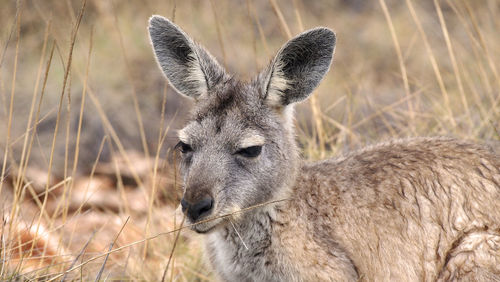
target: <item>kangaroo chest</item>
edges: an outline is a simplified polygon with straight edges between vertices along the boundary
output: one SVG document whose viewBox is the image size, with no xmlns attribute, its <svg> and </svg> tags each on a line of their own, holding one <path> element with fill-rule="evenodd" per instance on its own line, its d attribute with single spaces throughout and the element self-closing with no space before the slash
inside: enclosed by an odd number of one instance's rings
<svg viewBox="0 0 500 282">
<path fill-rule="evenodd" d="M 314 232 L 309 232 L 307 227 L 301 224 L 301 220 L 297 217 L 293 220 L 284 220 L 279 216 L 272 216 L 266 213 L 250 220 L 244 220 L 245 224 L 233 226 L 229 223 L 223 228 L 208 235 L 206 242 L 206 249 L 209 259 L 219 278 L 224 281 L 332 281 L 332 277 L 344 277 L 348 280 L 356 281 L 357 276 L 354 267 L 344 253 L 336 249 L 335 244 L 319 244 Z"/>
<path fill-rule="evenodd" d="M 270 217 L 266 216 L 258 219 L 255 219 L 244 225 L 233 225 L 229 223 L 223 228 L 212 233 L 207 236 L 206 245 L 206 249 L 210 262 L 221 280 L 226 281 L 296 281 L 297 274 L 295 269 L 291 265 L 285 254 L 286 250 L 281 246 L 279 241 L 273 233 Z"/>
</svg>

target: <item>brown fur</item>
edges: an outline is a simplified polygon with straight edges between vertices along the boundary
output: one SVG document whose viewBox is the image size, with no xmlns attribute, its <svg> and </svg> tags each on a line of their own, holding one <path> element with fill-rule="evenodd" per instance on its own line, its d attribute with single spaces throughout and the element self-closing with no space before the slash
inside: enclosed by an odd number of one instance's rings
<svg viewBox="0 0 500 282">
<path fill-rule="evenodd" d="M 500 158 L 485 147 L 458 140 L 441 138 L 420 138 L 395 141 L 374 146 L 341 158 L 303 165 L 292 193 L 294 200 L 283 206 L 281 215 L 292 226 L 280 227 L 286 235 L 275 235 L 284 238 L 283 245 L 297 262 L 312 261 L 316 260 L 318 264 L 304 265 L 302 273 L 310 274 L 303 280 L 312 281 L 321 277 L 314 277 L 329 268 L 325 277 L 344 277 L 342 271 L 334 270 L 339 264 L 354 265 L 361 280 L 387 281 L 413 281 L 456 280 L 477 273 L 488 280 L 493 277 L 500 278 Z M 330 258 L 333 249 L 351 259 L 340 264 Z M 343 257 L 335 253 L 333 257 Z"/>
</svg>

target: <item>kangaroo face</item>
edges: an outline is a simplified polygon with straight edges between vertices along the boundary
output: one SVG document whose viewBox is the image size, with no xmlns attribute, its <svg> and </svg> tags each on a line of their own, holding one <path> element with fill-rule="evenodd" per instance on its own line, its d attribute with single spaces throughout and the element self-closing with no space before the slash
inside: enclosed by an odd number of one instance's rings
<svg viewBox="0 0 500 282">
<path fill-rule="evenodd" d="M 184 181 L 184 193 L 182 205 L 189 221 L 194 222 L 210 217 L 216 217 L 256 205 L 276 198 L 285 179 L 294 168 L 296 156 L 293 144 L 289 144 L 288 132 L 283 125 L 283 117 L 260 99 L 257 91 L 250 86 L 231 80 L 214 89 L 209 100 L 199 103 L 196 107 L 192 120 L 179 133 L 179 148 L 181 152 L 181 170 Z M 219 219 L 194 226 L 194 229 L 199 232 L 207 231 L 225 220 Z"/>
<path fill-rule="evenodd" d="M 293 109 L 292 104 L 305 99 L 319 83 L 329 68 L 333 53 L 335 41 L 335 34 L 327 28 L 317 28 L 304 33 L 289 41 L 278 53 L 270 65 L 250 83 L 240 82 L 228 75 L 210 54 L 186 35 L 183 31 L 165 18 L 155 16 L 150 19 L 149 31 L 158 63 L 172 86 L 182 94 L 195 99 L 195 105 L 190 121 L 179 133 L 180 141 L 177 146 L 181 153 L 181 171 L 184 182 L 184 193 L 181 205 L 189 223 L 199 223 L 192 226 L 196 232 L 205 233 L 228 221 L 220 216 L 233 213 L 232 220 L 238 220 L 239 216 L 233 212 L 287 196 L 287 189 L 294 181 L 298 155 L 294 138 L 292 116 Z"/>
</svg>

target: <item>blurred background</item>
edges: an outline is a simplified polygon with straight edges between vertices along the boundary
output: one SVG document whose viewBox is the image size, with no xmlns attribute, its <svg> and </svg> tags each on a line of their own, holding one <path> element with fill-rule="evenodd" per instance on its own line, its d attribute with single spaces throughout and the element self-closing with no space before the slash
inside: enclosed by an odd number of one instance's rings
<svg viewBox="0 0 500 282">
<path fill-rule="evenodd" d="M 176 157 L 171 148 L 177 142 L 176 133 L 187 119 L 192 103 L 168 86 L 154 59 L 147 31 L 148 18 L 155 13 L 169 18 L 210 51 L 227 70 L 243 80 L 249 80 L 268 64 L 281 45 L 301 31 L 318 26 L 327 26 L 338 34 L 333 66 L 311 99 L 297 106 L 297 137 L 305 159 L 314 160 L 333 156 L 391 138 L 445 135 L 485 142 L 500 140 L 499 48 L 500 2 L 493 0 L 362 1 L 358 0 L 163 0 L 128 1 L 74 0 L 0 0 L 0 192 L 3 222 L 0 255 L 0 278 L 87 279 L 159 280 L 202 281 L 215 279 L 202 259 L 201 238 L 186 230 L 177 233 L 182 217 L 175 213 L 182 186 L 177 179 Z"/>
</svg>

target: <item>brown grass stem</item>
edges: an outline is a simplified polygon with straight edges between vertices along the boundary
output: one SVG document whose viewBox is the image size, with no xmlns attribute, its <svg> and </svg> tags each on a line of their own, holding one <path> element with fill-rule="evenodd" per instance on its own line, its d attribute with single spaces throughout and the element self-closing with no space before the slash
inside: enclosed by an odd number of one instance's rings
<svg viewBox="0 0 500 282">
<path fill-rule="evenodd" d="M 445 85 L 436 59 L 433 51 L 431 47 L 426 34 L 423 28 L 421 23 L 420 18 L 417 14 L 411 1 L 412 0 L 406 0 L 407 5 L 409 9 L 411 15 L 416 25 L 421 37 L 425 47 L 437 81 L 442 95 L 444 99 L 445 105 L 446 110 L 453 129 L 455 130 L 457 125 L 451 108 L 449 95 Z"/>
<path fill-rule="evenodd" d="M 116 144 L 121 155 L 124 159 L 126 163 L 129 168 L 134 179 L 140 188 L 145 192 L 143 182 L 140 178 L 132 164 L 129 157 L 126 153 L 125 148 L 119 138 L 118 135 L 113 127 L 106 114 L 105 111 L 90 86 L 87 87 L 89 97 L 93 103 L 96 108 L 105 128 L 109 131 L 109 134 L 114 143 Z"/>
<path fill-rule="evenodd" d="M 113 14 L 115 23 L 114 26 L 119 38 L 119 43 L 123 60 L 124 61 L 127 77 L 131 87 L 132 96 L 133 100 L 134 108 L 136 114 L 139 130 L 141 140 L 146 159 L 150 159 L 150 154 L 149 150 L 142 116 L 139 105 L 136 88 L 132 74 L 130 65 L 124 42 L 122 33 L 119 26 L 118 16 L 116 14 L 116 9 L 113 1 Z"/>
<path fill-rule="evenodd" d="M 90 32 L 89 45 L 84 79 L 81 97 L 79 117 L 78 120 L 77 131 L 75 143 L 75 150 L 73 158 L 73 165 L 72 169 L 71 176 L 74 180 L 77 170 L 80 149 L 80 143 L 82 127 L 84 111 L 86 99 L 86 93 L 88 82 L 89 73 L 92 54 L 93 44 L 93 38 L 94 32 L 93 27 Z M 63 214 L 63 222 L 65 222 L 68 211 L 69 204 L 64 207 Z M 71 198 L 71 194 L 72 188 L 69 192 L 68 198 Z M 75 182 L 72 182 L 72 187 Z"/>
<path fill-rule="evenodd" d="M 292 38 L 292 34 L 278 4 L 276 1 L 277 0 L 269 0 L 270 3 L 276 16 L 278 17 L 280 24 L 281 29 L 285 37 L 285 38 L 289 39 Z"/>
<path fill-rule="evenodd" d="M 164 282 L 170 264 L 176 247 L 178 241 L 180 236 L 181 231 L 183 227 L 186 216 L 184 215 L 177 233 L 172 247 L 169 256 L 169 258 L 165 267 L 162 277 L 161 281 Z"/>
<path fill-rule="evenodd" d="M 109 255 L 119 236 L 122 232 L 128 222 L 130 218 L 130 216 L 128 216 L 121 228 L 115 237 L 114 241 L 110 244 L 107 255 L 106 255 L 103 263 L 96 277 L 95 281 L 99 281 L 101 277 L 108 259 L 109 257 Z"/>
<path fill-rule="evenodd" d="M 9 107 L 7 125 L 7 132 L 5 136 L 6 140 L 1 174 L 0 175 L 0 179 L 4 179 L 7 166 L 7 160 L 9 152 L 12 124 L 13 111 L 15 91 L 16 87 L 16 79 L 18 63 L 19 51 L 21 32 L 20 33 L 21 27 L 22 3 L 21 0 L 16 1 L 16 42 L 14 62 L 11 92 Z M 4 181 L 0 181 L 0 195 L 2 194 L 2 190 Z"/>
<path fill-rule="evenodd" d="M 464 107 L 465 115 L 467 116 L 469 125 L 471 127 L 473 126 L 473 122 L 471 116 L 469 106 L 467 101 L 465 92 L 459 71 L 457 61 L 453 47 L 442 11 L 441 7 L 438 1 L 434 0 L 434 5 L 436 9 L 443 34 L 452 66 L 454 74 L 457 84 L 463 106 Z"/>
<path fill-rule="evenodd" d="M 258 16 L 252 0 L 247 0 L 248 6 L 255 22 L 256 23 L 259 34 L 260 39 L 263 45 L 265 51 L 265 55 L 268 56 L 270 53 L 270 48 L 267 41 L 263 28 Z"/>
<path fill-rule="evenodd" d="M 85 244 L 82 248 L 81 250 L 73 260 L 69 267 L 67 268 L 72 268 L 78 260 L 85 252 L 85 251 L 90 243 L 94 237 L 96 233 L 95 229 Z M 68 273 L 64 273 L 66 274 L 62 277 L 61 282 L 64 282 L 66 278 Z"/>
<path fill-rule="evenodd" d="M 59 124 L 62 110 L 62 106 L 67 83 L 70 71 L 72 60 L 74 47 L 81 21 L 82 20 L 86 5 L 86 0 L 82 0 L 82 5 L 79 14 L 78 19 L 72 31 L 70 47 L 68 54 L 68 60 L 65 71 L 62 85 L 62 89 L 60 97 L 57 115 L 56 122 L 53 135 L 47 175 L 47 182 L 45 190 L 48 191 L 52 172 L 52 168 L 56 144 L 56 140 L 58 133 Z M 48 192 L 44 196 L 42 207 L 37 223 L 37 230 L 36 234 L 41 223 L 42 214 L 44 213 L 47 202 L 48 196 Z"/>
<path fill-rule="evenodd" d="M 168 124 L 166 129 L 163 132 L 166 101 L 167 85 L 165 85 L 163 93 L 163 100 L 161 113 L 160 128 L 158 136 L 158 144 L 154 162 L 153 170 L 152 183 L 151 194 L 149 198 L 148 210 L 145 231 L 145 237 L 149 236 L 149 230 L 153 211 L 152 211 L 156 197 L 157 188 L 158 184 L 158 178 L 157 180 L 158 175 L 160 156 L 161 151 L 166 135 L 169 130 L 173 120 Z M 147 251 L 147 243 L 144 248 L 144 257 Z"/>
<path fill-rule="evenodd" d="M 217 13 L 217 9 L 215 5 L 216 5 L 214 0 L 210 0 L 210 2 L 212 10 L 214 17 L 217 35 L 217 36 L 222 53 L 223 57 L 223 65 L 227 70 L 227 62 L 226 58 L 227 58 L 225 49 L 223 41 L 222 36 L 221 26 L 219 17 Z"/>
<path fill-rule="evenodd" d="M 398 60 L 402 78 L 403 80 L 403 84 L 406 97 L 410 97 L 410 88 L 409 84 L 407 71 L 406 67 L 397 35 L 394 26 L 392 19 L 386 4 L 385 0 L 379 0 L 380 5 L 381 5 L 384 16 L 387 22 Z M 407 104 L 409 112 L 410 119 L 409 123 L 410 130 L 414 135 L 416 134 L 415 123 L 415 113 L 414 106 L 411 99 L 407 99 Z"/>
<path fill-rule="evenodd" d="M 21 154 L 21 158 L 19 163 L 20 171 L 17 178 L 16 183 L 14 187 L 19 187 L 21 184 L 21 179 L 23 179 L 25 175 L 26 169 L 28 165 L 28 160 L 29 156 L 26 155 L 26 151 L 28 146 L 29 134 L 30 129 L 35 107 L 38 90 L 39 85 L 43 68 L 43 63 L 45 55 L 48 39 L 50 28 L 50 21 L 46 26 L 44 35 L 44 39 L 37 72 L 34 89 L 33 91 L 31 104 L 30 107 L 28 121 L 25 132 L 24 137 L 23 148 Z M 19 188 L 15 188 L 16 191 Z"/>
</svg>

